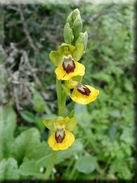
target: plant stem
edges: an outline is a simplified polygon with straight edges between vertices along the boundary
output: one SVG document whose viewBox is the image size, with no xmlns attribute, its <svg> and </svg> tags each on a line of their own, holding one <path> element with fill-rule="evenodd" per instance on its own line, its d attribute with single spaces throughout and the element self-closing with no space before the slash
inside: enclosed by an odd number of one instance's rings
<svg viewBox="0 0 137 183">
<path fill-rule="evenodd" d="M 57 93 L 58 105 L 58 115 L 60 116 L 64 116 L 66 105 L 66 94 L 63 89 L 62 86 L 61 81 L 56 79 L 56 89 Z"/>
<path fill-rule="evenodd" d="M 57 95 L 58 111 L 58 115 L 60 116 L 64 116 L 66 105 L 66 94 L 64 90 L 63 89 L 61 81 L 56 79 L 56 89 Z M 56 160 L 56 153 L 57 152 L 53 151 L 48 163 L 49 163 L 46 171 L 43 177 L 44 179 L 48 179 L 50 176 Z"/>
</svg>

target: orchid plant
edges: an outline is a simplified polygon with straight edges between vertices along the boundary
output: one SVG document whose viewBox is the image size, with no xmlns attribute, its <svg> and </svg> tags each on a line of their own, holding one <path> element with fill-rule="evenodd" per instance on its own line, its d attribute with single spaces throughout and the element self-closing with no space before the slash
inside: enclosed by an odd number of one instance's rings
<svg viewBox="0 0 137 183">
<path fill-rule="evenodd" d="M 71 12 L 67 19 L 67 21 L 64 27 L 64 39 L 65 43 L 63 43 L 58 47 L 57 51 L 51 51 L 49 55 L 51 61 L 56 67 L 55 71 L 56 77 L 56 85 L 58 104 L 58 116 L 56 119 L 48 120 L 44 120 L 45 126 L 50 130 L 51 134 L 49 137 L 48 142 L 49 146 L 55 151 L 64 150 L 70 147 L 74 142 L 75 138 L 71 131 L 76 127 L 76 119 L 75 115 L 72 117 L 66 116 L 65 110 L 66 108 L 66 100 L 67 94 L 75 102 L 79 104 L 88 104 L 94 101 L 99 94 L 99 90 L 91 86 L 82 83 L 82 79 L 85 73 L 85 66 L 79 62 L 86 50 L 88 38 L 87 32 L 82 33 L 82 22 L 79 10 L 75 8 L 75 10 Z"/>
<path fill-rule="evenodd" d="M 72 132 L 76 126 L 76 117 L 74 113 L 71 117 L 66 113 L 66 97 L 68 96 L 75 102 L 79 104 L 88 104 L 96 100 L 96 98 L 99 94 L 99 90 L 89 85 L 81 83 L 85 72 L 85 67 L 83 64 L 79 63 L 81 58 L 85 52 L 87 46 L 88 36 L 87 32 L 82 33 L 82 22 L 79 10 L 75 8 L 75 10 L 71 12 L 67 19 L 66 23 L 64 27 L 64 43 L 58 46 L 57 51 L 51 51 L 49 55 L 51 63 L 55 65 L 56 82 L 56 86 L 58 105 L 58 116 L 54 119 L 47 119 L 43 121 L 44 125 L 50 130 L 50 135 L 48 139 L 48 143 L 51 148 L 54 152 L 56 151 L 65 150 L 69 148 L 75 141 L 75 137 Z M 55 153 L 53 153 L 54 158 L 55 160 Z"/>
</svg>

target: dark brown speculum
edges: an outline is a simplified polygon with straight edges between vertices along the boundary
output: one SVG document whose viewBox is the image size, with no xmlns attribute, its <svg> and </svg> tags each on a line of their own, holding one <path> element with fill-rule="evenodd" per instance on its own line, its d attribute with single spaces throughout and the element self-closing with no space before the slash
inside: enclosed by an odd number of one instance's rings
<svg viewBox="0 0 137 183">
<path fill-rule="evenodd" d="M 78 84 L 77 86 L 77 90 L 84 95 L 89 96 L 91 92 L 89 88 L 84 85 Z"/>
<path fill-rule="evenodd" d="M 62 143 L 65 137 L 65 132 L 63 128 L 61 129 L 57 129 L 55 133 L 55 138 L 57 143 Z"/>
<path fill-rule="evenodd" d="M 62 63 L 63 68 L 66 72 L 66 73 L 70 74 L 68 73 L 74 72 L 75 66 L 74 60 L 73 60 L 71 56 L 67 56 L 69 57 L 65 57 L 63 60 L 63 65 Z"/>
</svg>

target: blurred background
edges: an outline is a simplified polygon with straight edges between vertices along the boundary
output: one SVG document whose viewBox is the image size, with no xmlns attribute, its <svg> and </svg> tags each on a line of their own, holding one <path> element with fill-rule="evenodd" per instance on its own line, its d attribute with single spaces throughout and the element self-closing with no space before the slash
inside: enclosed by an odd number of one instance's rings
<svg viewBox="0 0 137 183">
<path fill-rule="evenodd" d="M 85 82 L 94 86 L 100 90 L 100 95 L 95 102 L 85 106 L 72 103 L 68 97 L 67 104 L 68 108 L 74 107 L 77 115 L 78 123 L 77 128 L 74 132 L 77 140 L 68 150 L 57 153 L 57 158 L 55 166 L 52 172 L 51 179 L 92 179 L 96 178 L 101 179 L 132 179 L 134 176 L 134 156 L 135 152 L 134 141 L 134 113 L 133 109 L 134 99 L 134 64 L 133 45 L 134 35 L 133 31 L 134 27 L 134 7 L 130 4 L 97 4 L 81 3 L 77 6 L 72 4 L 68 5 L 58 4 L 24 5 L 10 5 L 1 7 L 0 40 L 0 179 L 38 179 L 42 178 L 48 164 L 51 151 L 47 144 L 48 135 L 48 131 L 41 122 L 42 120 L 57 113 L 57 100 L 55 86 L 55 81 L 54 66 L 50 63 L 49 56 L 50 51 L 57 49 L 58 45 L 63 41 L 63 30 L 67 17 L 71 11 L 77 8 L 80 10 L 84 26 L 83 30 L 88 32 L 89 37 L 87 49 L 81 61 L 86 66 L 86 75 L 83 77 Z"/>
</svg>

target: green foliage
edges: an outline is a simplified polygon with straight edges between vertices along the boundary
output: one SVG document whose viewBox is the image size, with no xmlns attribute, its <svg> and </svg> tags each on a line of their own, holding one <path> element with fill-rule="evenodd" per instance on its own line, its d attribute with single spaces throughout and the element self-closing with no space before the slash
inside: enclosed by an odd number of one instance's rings
<svg viewBox="0 0 137 183">
<path fill-rule="evenodd" d="M 40 143 L 40 135 L 38 130 L 34 128 L 29 128 L 31 129 L 26 130 L 23 132 L 17 137 L 12 145 L 12 149 L 11 152 L 12 153 L 14 157 L 16 157 L 18 161 L 22 160 L 24 158 L 22 157 L 27 157 L 31 151 L 32 149 L 36 147 L 36 145 Z"/>
<path fill-rule="evenodd" d="M 63 161 L 69 158 L 73 158 L 72 157 L 74 158 L 74 154 L 75 156 L 81 152 L 82 152 L 83 148 L 83 146 L 80 140 L 76 140 L 74 144 L 68 149 L 64 151 L 57 152 L 57 156 L 56 163 L 57 163 L 65 162 Z"/>
<path fill-rule="evenodd" d="M 17 180 L 15 179 L 19 179 L 19 172 L 17 162 L 15 159 L 11 158 L 7 159 L 3 159 L 0 163 L 0 180 L 2 180 L 6 179 L 6 180 L 10 179 L 10 180 L 12 179 Z"/>
<path fill-rule="evenodd" d="M 35 111 L 41 113 L 45 111 L 45 103 L 42 97 L 36 90 L 32 89 L 33 94 L 32 101 Z"/>
<path fill-rule="evenodd" d="M 9 156 L 9 152 L 11 147 L 10 148 L 12 141 L 13 143 L 13 133 L 15 129 L 16 125 L 16 115 L 14 111 L 13 111 L 11 107 L 7 106 L 2 107 L 1 105 L 0 110 L 0 159 L 5 158 Z"/>
<path fill-rule="evenodd" d="M 86 174 L 92 173 L 96 168 L 96 158 L 92 156 L 81 156 L 78 160 L 76 164 L 76 167 L 78 171 Z"/>
<path fill-rule="evenodd" d="M 29 121 L 27 122 L 34 123 L 35 121 L 35 115 L 32 113 L 28 111 L 21 111 L 20 114 L 24 120 Z"/>
</svg>

